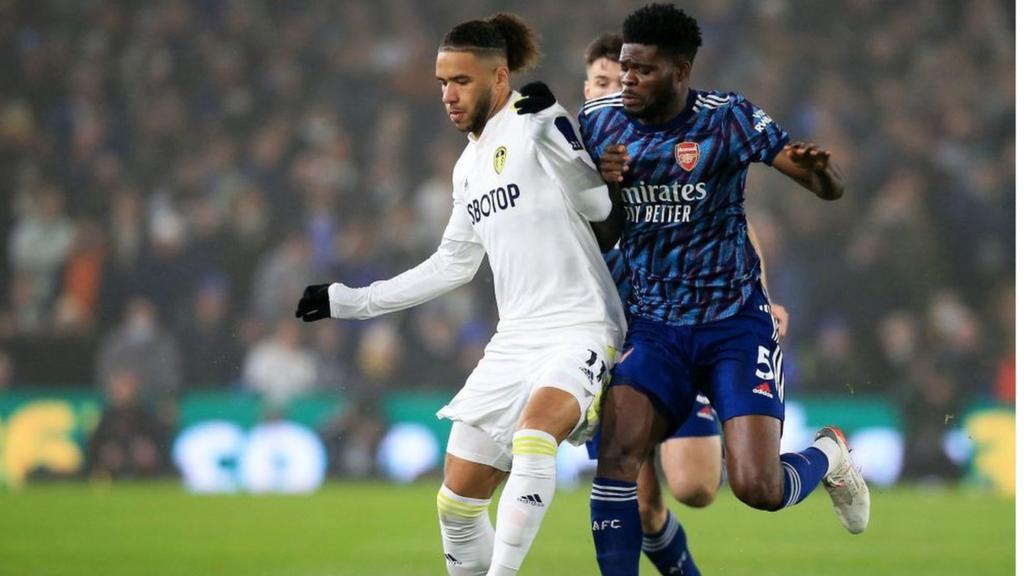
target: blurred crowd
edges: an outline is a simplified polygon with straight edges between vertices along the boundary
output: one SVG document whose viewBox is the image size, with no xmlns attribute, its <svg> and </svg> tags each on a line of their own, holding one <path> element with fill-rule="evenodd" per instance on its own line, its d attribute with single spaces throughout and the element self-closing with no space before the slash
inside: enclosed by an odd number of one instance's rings
<svg viewBox="0 0 1024 576">
<path fill-rule="evenodd" d="M 261 2 L 155 0 L 151 2 L 0 1 L 0 287 L 0 388 L 81 385 L 105 389 L 113 412 L 126 403 L 155 411 L 166 428 L 174 425 L 168 403 L 190 389 L 252 389 L 276 406 L 312 390 L 342 390 L 362 407 L 389 389 L 457 389 L 480 356 L 496 321 L 489 273 L 439 301 L 372 322 L 301 324 L 291 316 L 305 284 L 337 280 L 358 286 L 402 271 L 432 253 L 450 213 L 450 171 L 465 142 L 444 115 L 432 67 L 437 43 L 449 26 L 511 7 L 497 1 L 421 3 L 413 0 Z M 953 474 L 937 440 L 966 407 L 984 398 L 1011 403 L 1014 395 L 1014 46 L 1012 1 L 720 0 L 686 4 L 704 30 L 691 84 L 742 92 L 798 138 L 829 147 L 847 179 L 847 194 L 839 203 L 822 203 L 773 171 L 753 166 L 748 181 L 748 213 L 765 250 L 772 298 L 788 307 L 792 323 L 786 345 L 789 398 L 818 394 L 884 394 L 899 404 L 911 437 L 935 439 L 908 444 L 908 475 Z M 545 79 L 570 111 L 582 104 L 583 49 L 597 33 L 616 30 L 634 2 L 568 0 L 516 3 L 513 9 L 540 31 L 545 57 L 541 67 L 514 80 Z M 121 450 L 146 467 L 163 430 L 148 430 L 147 441 Z M 344 416 L 334 426 L 374 429 L 356 413 Z M 130 423 L 139 417 L 121 407 L 119 418 Z"/>
</svg>

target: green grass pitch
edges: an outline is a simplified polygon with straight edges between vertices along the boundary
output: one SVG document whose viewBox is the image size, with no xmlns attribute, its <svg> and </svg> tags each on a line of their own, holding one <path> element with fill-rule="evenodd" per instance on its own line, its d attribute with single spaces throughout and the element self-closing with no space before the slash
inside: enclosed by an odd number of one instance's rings
<svg viewBox="0 0 1024 576">
<path fill-rule="evenodd" d="M 0 575 L 36 576 L 77 575 L 215 575 L 219 576 L 444 575 L 434 507 L 435 482 L 425 482 L 407 486 L 359 483 L 334 483 L 311 496 L 191 496 L 174 484 L 95 486 L 80 484 L 41 485 L 16 493 L 0 493 Z M 774 514 L 747 509 L 725 490 L 710 508 L 695 511 L 673 506 L 687 528 L 693 552 L 705 575 L 795 576 L 913 575 L 1009 575 L 1014 569 L 1014 500 L 966 490 L 906 488 L 874 489 L 872 519 L 868 532 L 858 536 L 847 535 L 834 517 L 826 495 L 818 491 L 799 507 Z M 588 526 L 588 492 L 584 489 L 559 492 L 521 573 L 525 575 L 597 574 Z M 642 574 L 656 574 L 645 562 Z"/>
</svg>

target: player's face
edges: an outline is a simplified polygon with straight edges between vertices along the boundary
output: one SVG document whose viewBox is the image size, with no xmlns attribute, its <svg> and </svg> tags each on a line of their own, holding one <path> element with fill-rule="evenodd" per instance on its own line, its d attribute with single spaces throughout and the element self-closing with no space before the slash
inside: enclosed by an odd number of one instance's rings
<svg viewBox="0 0 1024 576">
<path fill-rule="evenodd" d="M 680 112 L 685 103 L 685 97 L 690 68 L 690 62 L 661 54 L 656 46 L 650 45 L 626 43 L 622 47 L 620 57 L 620 79 L 622 86 L 622 99 L 625 113 L 647 123 L 658 123 L 669 120 Z"/>
<path fill-rule="evenodd" d="M 621 90 L 622 86 L 619 79 L 619 62 L 606 58 L 599 58 L 587 66 L 587 76 L 584 86 L 584 95 L 586 100 L 603 97 Z"/>
<path fill-rule="evenodd" d="M 479 56 L 471 52 L 463 51 L 443 51 L 438 53 L 436 64 L 436 76 L 442 88 L 442 101 L 451 121 L 459 131 L 480 134 L 490 115 L 496 92 L 499 72 L 495 59 Z"/>
</svg>

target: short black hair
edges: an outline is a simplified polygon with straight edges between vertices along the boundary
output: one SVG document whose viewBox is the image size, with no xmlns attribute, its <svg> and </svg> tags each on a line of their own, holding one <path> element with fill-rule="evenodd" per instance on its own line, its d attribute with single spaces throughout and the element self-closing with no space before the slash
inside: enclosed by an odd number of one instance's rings
<svg viewBox="0 0 1024 576">
<path fill-rule="evenodd" d="M 672 55 L 684 56 L 692 62 L 702 41 L 701 32 L 696 20 L 674 5 L 653 3 L 636 10 L 625 19 L 622 29 L 624 42 L 656 46 L 660 50 Z"/>
<path fill-rule="evenodd" d="M 587 47 L 585 53 L 586 65 L 590 65 L 597 60 L 602 58 L 606 58 L 614 62 L 618 62 L 623 42 L 622 35 L 613 33 L 603 33 L 592 41 Z"/>
<path fill-rule="evenodd" d="M 439 47 L 439 51 L 467 51 L 485 53 L 491 52 L 505 56 L 510 71 L 515 72 L 533 67 L 539 60 L 541 56 L 536 32 L 519 16 L 509 13 L 498 13 L 486 19 L 472 20 L 458 24 L 445 35 Z"/>
</svg>

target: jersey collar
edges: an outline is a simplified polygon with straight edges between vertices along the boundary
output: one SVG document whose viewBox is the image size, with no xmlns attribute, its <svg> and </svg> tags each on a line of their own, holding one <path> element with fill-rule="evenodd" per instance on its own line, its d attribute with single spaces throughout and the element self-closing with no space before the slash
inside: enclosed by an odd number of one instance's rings
<svg viewBox="0 0 1024 576">
<path fill-rule="evenodd" d="M 479 138 L 474 138 L 472 133 L 467 134 L 468 140 L 473 143 L 480 143 L 486 141 L 489 134 L 496 132 L 500 130 L 499 126 L 509 115 L 514 113 L 513 108 L 515 102 L 519 100 L 521 96 L 517 91 L 513 90 L 505 106 L 487 121 L 484 128 L 481 132 Z"/>
<path fill-rule="evenodd" d="M 631 117 L 627 114 L 626 116 L 635 129 L 641 132 L 658 132 L 670 130 L 684 125 L 689 119 L 693 112 L 693 108 L 696 97 L 696 91 L 693 89 L 688 89 L 687 99 L 682 111 L 674 118 L 664 123 L 655 125 L 648 125 L 642 124 Z"/>
</svg>

